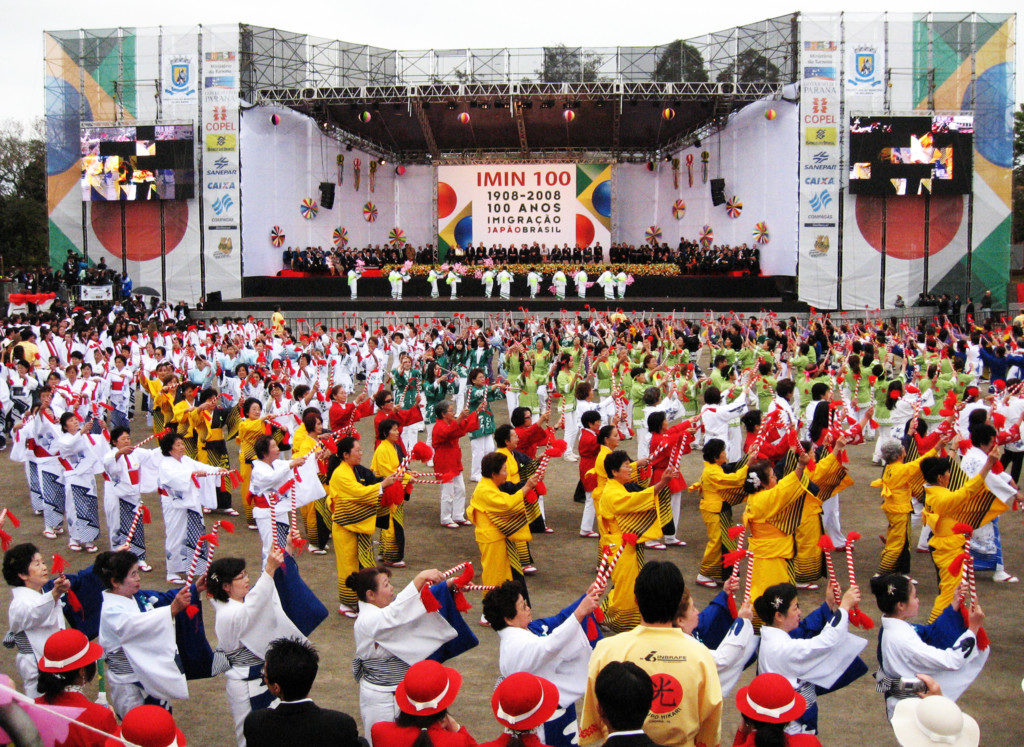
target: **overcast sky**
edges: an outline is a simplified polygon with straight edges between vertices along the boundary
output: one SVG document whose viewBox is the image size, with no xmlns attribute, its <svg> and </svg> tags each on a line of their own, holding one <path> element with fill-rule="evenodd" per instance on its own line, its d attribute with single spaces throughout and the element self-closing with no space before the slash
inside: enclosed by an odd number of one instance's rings
<svg viewBox="0 0 1024 747">
<path fill-rule="evenodd" d="M 853 7 L 830 0 L 805 8 L 786 0 L 735 0 L 711 5 L 662 0 L 589 1 L 515 0 L 511 2 L 471 2 L 448 0 L 378 0 L 374 2 L 283 2 L 279 0 L 202 0 L 174 0 L 167 2 L 112 0 L 0 0 L 0 47 L 4 52 L 4 72 L 0 86 L 0 120 L 12 118 L 27 121 L 43 115 L 43 30 L 51 29 L 167 26 L 242 22 L 396 49 L 483 47 L 533 47 L 563 43 L 573 46 L 639 46 L 659 44 L 797 11 L 881 11 L 895 6 L 883 0 L 861 0 Z M 931 0 L 918 6 L 898 9 L 937 12 L 1013 12 L 1021 6 L 1012 0 Z M 1024 46 L 1018 42 L 1016 100 L 1022 101 Z"/>
</svg>

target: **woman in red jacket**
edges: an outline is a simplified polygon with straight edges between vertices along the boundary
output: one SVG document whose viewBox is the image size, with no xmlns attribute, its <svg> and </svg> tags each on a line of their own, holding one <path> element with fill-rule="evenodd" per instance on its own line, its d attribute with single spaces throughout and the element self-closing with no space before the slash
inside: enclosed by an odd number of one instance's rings
<svg viewBox="0 0 1024 747">
<path fill-rule="evenodd" d="M 740 689 L 736 695 L 736 704 L 743 717 L 743 724 L 739 727 L 732 747 L 758 747 L 765 745 L 784 747 L 822 747 L 819 739 L 814 734 L 786 734 L 787 725 L 802 715 L 806 709 L 806 702 L 803 696 L 796 692 L 786 677 L 775 673 L 764 673 L 754 678 L 749 686 Z"/>
<path fill-rule="evenodd" d="M 687 420 L 672 426 L 667 425 L 667 417 L 665 411 L 654 411 L 648 417 L 647 427 L 651 435 L 650 448 L 652 473 L 649 484 L 657 483 L 666 470 L 673 466 L 678 469 L 681 457 L 691 451 L 691 444 L 695 435 L 693 421 Z M 664 528 L 662 543 L 666 546 L 685 546 L 686 542 L 676 537 L 679 525 L 682 492 L 688 487 L 681 475 L 672 480 L 669 485 L 672 519 L 672 526 Z"/>
<path fill-rule="evenodd" d="M 460 419 L 456 419 L 454 405 L 446 399 L 435 406 L 436 421 L 431 434 L 431 440 L 434 451 L 434 470 L 438 475 L 446 474 L 453 478 L 441 484 L 440 523 L 451 530 L 471 524 L 465 517 L 466 491 L 464 479 L 462 452 L 459 440 L 479 427 L 478 414 L 488 404 L 484 398 L 475 411 L 464 414 Z"/>
<path fill-rule="evenodd" d="M 106 744 L 107 737 L 97 731 L 112 735 L 117 732 L 117 722 L 113 711 L 108 707 L 92 702 L 80 692 L 80 688 L 92 680 L 96 672 L 96 661 L 103 657 L 103 648 L 96 643 L 90 642 L 82 632 L 74 629 L 65 629 L 51 635 L 44 645 L 43 656 L 38 663 L 39 671 L 38 688 L 41 694 L 36 700 L 36 704 L 84 709 L 75 720 L 94 729 L 89 729 L 77 724 L 70 724 L 67 739 L 61 743 L 66 747 L 101 747 Z"/>
<path fill-rule="evenodd" d="M 374 747 L 475 747 L 477 741 L 447 712 L 461 688 L 462 676 L 454 669 L 446 667 L 435 661 L 429 659 L 411 665 L 395 692 L 395 701 L 401 712 L 395 722 L 378 722 L 371 728 L 371 742 Z"/>
</svg>

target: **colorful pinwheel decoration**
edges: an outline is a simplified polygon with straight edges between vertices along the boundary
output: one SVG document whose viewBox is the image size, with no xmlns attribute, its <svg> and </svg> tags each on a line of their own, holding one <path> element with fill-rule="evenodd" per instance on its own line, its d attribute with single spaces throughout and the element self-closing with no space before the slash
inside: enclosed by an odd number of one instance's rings
<svg viewBox="0 0 1024 747">
<path fill-rule="evenodd" d="M 765 221 L 760 221 L 755 224 L 752 234 L 756 244 L 769 244 L 770 236 L 767 224 Z"/>
<path fill-rule="evenodd" d="M 389 233 L 389 244 L 393 247 L 401 247 L 405 245 L 407 241 L 405 233 L 402 229 L 395 227 Z"/>
<path fill-rule="evenodd" d="M 367 202 L 363 207 L 363 212 L 364 220 L 371 223 L 376 221 L 378 216 L 378 208 L 373 202 Z"/>
<path fill-rule="evenodd" d="M 726 203 L 726 211 L 728 216 L 733 219 L 738 218 L 742 212 L 743 206 L 742 202 L 734 194 Z"/>
<path fill-rule="evenodd" d="M 332 234 L 332 240 L 335 247 L 341 248 L 347 246 L 348 242 L 348 233 L 346 228 L 342 227 L 337 227 Z"/>
<path fill-rule="evenodd" d="M 713 228 L 709 225 L 705 225 L 701 228 L 700 237 L 700 244 L 704 247 L 710 246 L 714 239 L 714 233 Z"/>
<path fill-rule="evenodd" d="M 274 225 L 270 232 L 270 238 L 271 242 L 274 247 L 279 247 L 283 245 L 286 237 L 284 231 L 280 228 L 282 227 Z"/>
<path fill-rule="evenodd" d="M 300 208 L 300 212 L 303 218 L 307 220 L 311 220 L 317 216 L 319 208 L 318 203 L 313 199 L 308 197 L 303 199 Z"/>
<path fill-rule="evenodd" d="M 686 210 L 686 204 L 681 198 L 674 201 L 671 209 L 672 215 L 675 219 L 679 220 L 684 217 Z"/>
<path fill-rule="evenodd" d="M 646 242 L 652 245 L 656 245 L 662 238 L 662 231 L 660 226 L 654 225 L 649 227 L 645 233 Z"/>
</svg>

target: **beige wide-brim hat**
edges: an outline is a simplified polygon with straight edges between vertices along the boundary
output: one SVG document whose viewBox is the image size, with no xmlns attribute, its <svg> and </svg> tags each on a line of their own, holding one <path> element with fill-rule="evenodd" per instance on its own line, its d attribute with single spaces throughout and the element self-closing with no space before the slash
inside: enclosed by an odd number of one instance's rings
<svg viewBox="0 0 1024 747">
<path fill-rule="evenodd" d="M 896 706 L 891 723 L 896 737 L 902 747 L 930 747 L 936 745 L 947 747 L 978 747 L 980 739 L 980 729 L 975 719 L 963 713 L 953 701 L 943 696 L 935 695 L 923 699 L 911 698 L 901 700 Z"/>
</svg>

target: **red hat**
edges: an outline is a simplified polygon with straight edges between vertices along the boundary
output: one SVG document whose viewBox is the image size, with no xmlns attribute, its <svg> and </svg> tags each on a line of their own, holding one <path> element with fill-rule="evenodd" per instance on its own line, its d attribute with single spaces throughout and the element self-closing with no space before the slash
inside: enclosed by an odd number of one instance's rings
<svg viewBox="0 0 1024 747">
<path fill-rule="evenodd" d="M 184 747 L 187 743 L 185 736 L 177 727 L 171 714 L 165 709 L 155 705 L 142 705 L 130 710 L 123 719 L 118 736 L 127 741 L 140 747 Z M 109 740 L 108 745 L 121 745 L 121 741 Z"/>
<path fill-rule="evenodd" d="M 556 686 L 547 680 L 526 672 L 517 672 L 502 680 L 493 693 L 491 703 L 497 721 L 504 726 L 515 731 L 529 731 L 548 721 L 558 708 L 559 694 Z"/>
<path fill-rule="evenodd" d="M 462 676 L 454 669 L 446 667 L 433 660 L 424 660 L 411 666 L 398 686 L 395 693 L 396 703 L 403 712 L 417 716 L 433 715 L 444 711 L 454 700 L 461 686 Z"/>
<path fill-rule="evenodd" d="M 790 722 L 804 713 L 806 709 L 806 702 L 803 696 L 796 692 L 786 677 L 775 673 L 765 673 L 759 675 L 752 680 L 749 686 L 740 689 L 736 696 L 736 705 L 742 714 L 756 721 L 780 724 Z"/>
<path fill-rule="evenodd" d="M 90 642 L 85 634 L 75 629 L 65 629 L 57 632 L 49 636 L 44 645 L 44 652 L 38 663 L 38 670 L 53 673 L 69 672 L 83 667 L 100 659 L 104 653 L 103 647 L 94 642 Z"/>
</svg>

